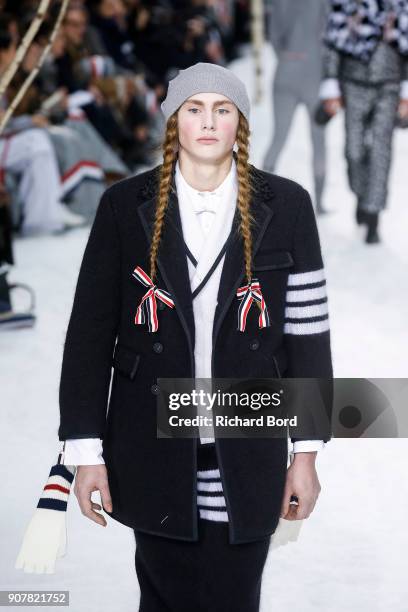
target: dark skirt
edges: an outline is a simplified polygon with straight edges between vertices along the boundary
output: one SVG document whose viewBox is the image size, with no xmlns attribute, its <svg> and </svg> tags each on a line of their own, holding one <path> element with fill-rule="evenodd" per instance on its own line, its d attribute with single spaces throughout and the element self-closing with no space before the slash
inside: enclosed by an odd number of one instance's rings
<svg viewBox="0 0 408 612">
<path fill-rule="evenodd" d="M 136 542 L 135 565 L 141 593 L 139 612 L 259 612 L 259 607 L 262 575 L 270 544 L 270 536 L 258 541 L 230 545 L 228 534 L 228 523 L 211 521 L 198 518 L 199 540 L 195 542 L 174 539 L 145 533 L 138 530 L 134 530 Z"/>
</svg>

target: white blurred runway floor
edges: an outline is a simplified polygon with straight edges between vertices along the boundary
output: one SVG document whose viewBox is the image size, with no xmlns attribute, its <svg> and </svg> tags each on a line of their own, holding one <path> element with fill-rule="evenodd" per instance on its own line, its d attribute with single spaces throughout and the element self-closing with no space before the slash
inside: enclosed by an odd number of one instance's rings
<svg viewBox="0 0 408 612">
<path fill-rule="evenodd" d="M 58 561 L 55 576 L 31 576 L 13 568 L 21 538 L 60 446 L 57 436 L 59 376 L 65 333 L 88 229 L 77 230 L 63 237 L 17 240 L 14 246 L 16 265 L 8 279 L 29 283 L 36 291 L 38 320 L 35 328 L 0 334 L 1 407 L 0 412 L 0 475 L 3 482 L 0 509 L 0 589 L 69 589 L 72 612 L 98 612 L 113 608 L 118 612 L 129 612 L 138 610 L 138 588 L 134 566 L 133 531 L 109 519 L 106 530 L 83 517 L 72 493 L 68 513 L 68 555 Z M 407 440 L 332 440 L 316 459 L 322 490 L 314 511 L 303 525 L 299 541 L 269 555 L 264 575 L 261 612 L 283 612 L 296 608 L 302 612 L 358 610 L 362 612 L 406 612 L 408 597 L 405 555 L 408 545 L 406 514 L 408 503 L 408 481 L 406 477 Z M 335 375 L 339 377 L 407 377 L 408 326 L 406 317 L 408 300 L 407 193 L 408 131 L 396 131 L 388 208 L 381 221 L 382 245 L 367 246 L 363 241 L 364 231 L 354 223 L 354 198 L 348 190 L 343 152 L 343 117 L 336 117 L 328 126 L 328 175 L 324 204 L 334 212 L 318 220 L 327 278 Z M 295 180 L 312 192 L 311 157 L 306 110 L 300 107 L 276 172 Z M 265 95 L 261 104 L 252 108 L 252 133 L 251 162 L 259 167 L 273 129 L 270 96 L 274 59 L 269 46 L 264 49 Z M 254 69 L 248 57 L 230 66 L 252 90 Z"/>
</svg>

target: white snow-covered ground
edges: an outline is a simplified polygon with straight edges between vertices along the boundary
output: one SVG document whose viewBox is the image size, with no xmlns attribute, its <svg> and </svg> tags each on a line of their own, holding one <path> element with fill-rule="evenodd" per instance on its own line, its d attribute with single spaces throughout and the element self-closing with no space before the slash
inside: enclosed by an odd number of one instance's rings
<svg viewBox="0 0 408 612">
<path fill-rule="evenodd" d="M 106 530 L 83 517 L 72 494 L 68 514 L 68 555 L 57 562 L 57 574 L 50 576 L 28 575 L 13 566 L 23 533 L 60 446 L 57 438 L 58 418 L 58 386 L 63 344 L 79 266 L 89 229 L 76 231 L 64 237 L 16 240 L 15 247 L 16 266 L 8 278 L 31 284 L 36 291 L 38 320 L 34 329 L 3 333 L 0 337 L 0 476 L 1 480 L 0 525 L 0 589 L 69 590 L 72 612 L 98 612 L 113 608 L 119 612 L 137 611 L 139 593 L 134 566 L 133 531 L 111 520 Z M 264 573 L 261 611 L 341 612 L 345 610 L 405 612 L 408 608 L 408 589 L 406 575 L 408 480 L 406 476 L 407 440 L 353 440 L 333 439 L 319 455 L 317 464 L 322 490 L 313 513 L 303 525 L 299 541 L 270 553 Z M 329 161 L 325 204 L 334 212 L 318 220 L 328 283 L 335 375 L 341 377 L 407 377 L 406 348 L 408 344 L 407 309 L 408 296 L 407 193 L 408 132 L 396 131 L 389 206 L 382 219 L 382 245 L 368 246 L 363 242 L 364 230 L 354 224 L 354 199 L 348 190 L 343 155 L 343 118 L 337 116 L 328 126 Z M 300 107 L 276 172 L 296 180 L 312 192 L 307 113 Z M 252 109 L 252 163 L 259 166 L 273 129 L 270 94 L 275 59 L 269 46 L 264 47 L 264 100 Z M 238 60 L 231 66 L 252 91 L 254 72 L 250 57 Z"/>
</svg>

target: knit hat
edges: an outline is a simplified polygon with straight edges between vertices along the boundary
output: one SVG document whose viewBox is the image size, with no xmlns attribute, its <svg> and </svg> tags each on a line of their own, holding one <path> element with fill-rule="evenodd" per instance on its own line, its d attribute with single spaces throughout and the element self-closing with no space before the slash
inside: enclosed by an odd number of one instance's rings
<svg viewBox="0 0 408 612">
<path fill-rule="evenodd" d="M 161 108 L 167 121 L 170 116 L 190 97 L 194 94 L 208 92 L 218 93 L 226 96 L 235 104 L 249 122 L 250 108 L 250 102 L 245 85 L 233 72 L 226 68 L 219 65 L 204 62 L 200 62 L 184 70 L 180 70 L 176 77 L 169 82 L 166 99 L 161 104 Z"/>
</svg>

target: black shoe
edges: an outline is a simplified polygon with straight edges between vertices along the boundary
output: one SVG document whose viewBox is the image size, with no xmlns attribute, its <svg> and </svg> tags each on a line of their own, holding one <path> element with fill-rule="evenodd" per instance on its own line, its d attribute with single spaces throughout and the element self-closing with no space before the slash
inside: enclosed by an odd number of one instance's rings
<svg viewBox="0 0 408 612">
<path fill-rule="evenodd" d="M 34 314 L 35 300 L 35 295 L 33 289 L 28 285 L 21 283 L 14 283 L 10 284 L 7 282 L 6 275 L 2 275 L 0 279 L 3 283 L 1 288 L 2 292 L 0 296 L 0 332 L 4 330 L 17 329 L 27 327 L 33 327 L 36 321 L 36 315 Z M 12 306 L 10 294 L 13 289 L 22 289 L 28 292 L 30 297 L 30 305 L 25 311 L 15 311 Z"/>
<path fill-rule="evenodd" d="M 365 213 L 367 226 L 367 233 L 365 241 L 366 243 L 371 244 L 380 243 L 380 238 L 378 232 L 378 221 L 379 213 Z"/>
<path fill-rule="evenodd" d="M 360 205 L 360 204 L 359 200 L 357 203 L 356 212 L 355 216 L 357 224 L 360 225 L 366 223 L 367 223 L 367 215 L 366 211 L 363 210 Z"/>
<path fill-rule="evenodd" d="M 0 312 L 0 332 L 4 330 L 11 330 L 30 327 L 33 327 L 36 321 L 36 316 L 32 313 L 22 313 L 11 310 L 7 312 Z"/>
<path fill-rule="evenodd" d="M 373 230 L 369 228 L 367 234 L 365 242 L 369 244 L 375 244 L 380 242 L 380 238 L 377 230 Z"/>
<path fill-rule="evenodd" d="M 356 220 L 358 225 L 361 225 L 367 222 L 366 212 L 358 208 L 357 207 L 356 214 Z"/>
</svg>

